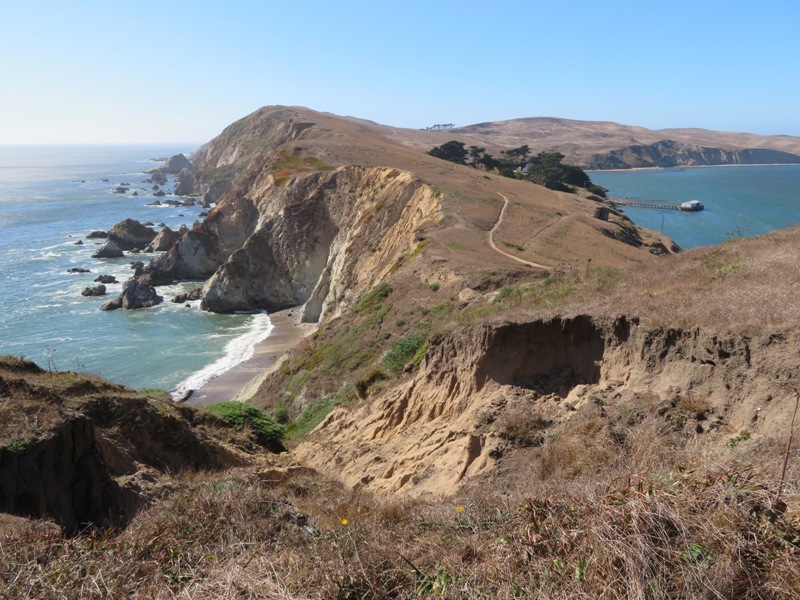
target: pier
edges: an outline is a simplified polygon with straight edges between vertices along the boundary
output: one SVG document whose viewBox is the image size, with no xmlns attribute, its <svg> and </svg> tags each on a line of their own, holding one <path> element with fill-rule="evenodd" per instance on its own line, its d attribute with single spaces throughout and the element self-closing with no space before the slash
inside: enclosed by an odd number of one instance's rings
<svg viewBox="0 0 800 600">
<path fill-rule="evenodd" d="M 704 206 L 698 201 L 694 200 L 682 203 L 678 205 L 628 200 L 618 199 L 610 199 L 610 202 L 616 207 L 633 207 L 650 208 L 662 210 L 669 210 L 689 212 L 694 212 L 703 210 Z"/>
</svg>

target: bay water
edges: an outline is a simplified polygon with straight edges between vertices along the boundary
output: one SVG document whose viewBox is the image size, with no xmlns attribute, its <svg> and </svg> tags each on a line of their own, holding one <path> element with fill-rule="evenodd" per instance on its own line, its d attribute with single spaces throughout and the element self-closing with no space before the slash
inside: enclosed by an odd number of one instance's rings
<svg viewBox="0 0 800 600">
<path fill-rule="evenodd" d="M 645 208 L 623 207 L 624 212 L 638 225 L 657 231 L 661 231 L 684 249 L 721 243 L 734 237 L 753 236 L 800 222 L 800 165 L 697 167 L 622 171 L 595 171 L 589 173 L 592 181 L 608 189 L 609 195 L 616 198 L 677 205 L 688 200 L 698 200 L 706 207 L 702 212 L 683 212 Z"/>
<path fill-rule="evenodd" d="M 23 356 L 46 368 L 93 373 L 136 388 L 159 388 L 179 392 L 197 387 L 250 355 L 255 343 L 268 335 L 271 327 L 267 314 L 221 315 L 200 311 L 197 301 L 179 305 L 169 301 L 174 295 L 200 285 L 197 281 L 156 288 L 166 301 L 155 308 L 129 311 L 100 311 L 101 304 L 120 293 L 122 283 L 132 275 L 131 260 L 149 261 L 151 254 L 130 254 L 118 259 L 91 259 L 101 241 L 85 238 L 92 230 L 107 230 L 126 217 L 144 222 L 163 223 L 175 230 L 198 220 L 202 207 L 147 206 L 157 199 L 145 171 L 160 164 L 159 159 L 194 148 L 173 146 L 28 146 L 24 147 L 0 147 L 0 354 Z M 82 289 L 99 285 L 92 280 L 102 274 L 114 275 L 120 283 L 106 285 L 108 292 L 105 297 L 82 297 Z M 113 189 L 123 184 L 131 190 L 125 194 L 114 194 Z M 70 268 L 90 269 L 90 273 L 67 273 Z M 164 191 L 175 188 L 172 177 Z"/>
</svg>

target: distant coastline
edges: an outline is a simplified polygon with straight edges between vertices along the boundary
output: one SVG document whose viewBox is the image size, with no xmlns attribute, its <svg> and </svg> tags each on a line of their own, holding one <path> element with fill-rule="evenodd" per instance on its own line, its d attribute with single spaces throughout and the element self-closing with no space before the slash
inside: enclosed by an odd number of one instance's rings
<svg viewBox="0 0 800 600">
<path fill-rule="evenodd" d="M 667 167 L 661 167 L 657 166 L 651 167 L 635 167 L 624 169 L 584 169 L 586 173 L 602 173 L 625 172 L 658 171 L 685 169 L 702 169 L 723 167 L 727 168 L 746 167 L 785 167 L 800 166 L 800 162 L 796 163 L 774 163 L 752 164 L 730 164 L 708 165 L 679 165 Z"/>
</svg>

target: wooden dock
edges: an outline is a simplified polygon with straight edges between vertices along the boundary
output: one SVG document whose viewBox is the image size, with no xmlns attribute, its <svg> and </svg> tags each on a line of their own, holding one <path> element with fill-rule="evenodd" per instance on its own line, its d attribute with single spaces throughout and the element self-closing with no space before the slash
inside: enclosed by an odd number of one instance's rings
<svg viewBox="0 0 800 600">
<path fill-rule="evenodd" d="M 698 203 L 697 202 L 695 207 L 690 208 L 683 205 L 677 205 L 649 202 L 645 202 L 629 200 L 610 198 L 609 201 L 616 207 L 633 207 L 650 208 L 662 210 L 684 211 L 695 212 L 703 209 L 703 205 Z"/>
<path fill-rule="evenodd" d="M 626 200 L 612 199 L 613 206 L 650 208 L 666 210 L 680 210 L 678 205 L 665 204 L 634 201 Z"/>
</svg>

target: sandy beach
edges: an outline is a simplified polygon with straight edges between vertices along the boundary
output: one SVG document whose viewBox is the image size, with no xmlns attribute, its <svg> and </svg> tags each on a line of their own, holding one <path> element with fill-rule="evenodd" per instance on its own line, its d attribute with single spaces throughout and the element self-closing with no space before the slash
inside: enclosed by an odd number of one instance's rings
<svg viewBox="0 0 800 600">
<path fill-rule="evenodd" d="M 299 322 L 301 311 L 300 307 L 269 314 L 273 328 L 269 336 L 255 346 L 253 357 L 236 365 L 198 389 L 186 400 L 186 404 L 200 406 L 230 400 L 246 401 L 254 394 L 263 380 L 276 369 L 288 351 L 316 329 L 316 324 Z"/>
</svg>

